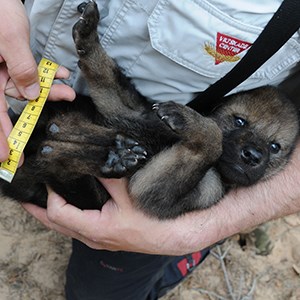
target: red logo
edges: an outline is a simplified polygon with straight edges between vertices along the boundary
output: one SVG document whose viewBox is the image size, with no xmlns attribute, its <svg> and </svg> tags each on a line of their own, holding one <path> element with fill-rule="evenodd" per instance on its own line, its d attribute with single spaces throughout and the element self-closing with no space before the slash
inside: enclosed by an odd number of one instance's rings
<svg viewBox="0 0 300 300">
<path fill-rule="evenodd" d="M 232 37 L 228 35 L 217 32 L 216 42 L 216 46 L 215 47 L 209 43 L 205 44 L 205 51 L 215 59 L 215 65 L 219 64 L 223 62 L 235 62 L 241 59 L 238 55 L 239 54 L 247 49 L 253 44 L 248 42 Z"/>
</svg>

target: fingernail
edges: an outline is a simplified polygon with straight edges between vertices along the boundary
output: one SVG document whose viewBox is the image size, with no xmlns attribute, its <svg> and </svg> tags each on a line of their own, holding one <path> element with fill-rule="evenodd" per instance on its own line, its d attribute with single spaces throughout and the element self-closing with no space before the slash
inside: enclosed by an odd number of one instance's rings
<svg viewBox="0 0 300 300">
<path fill-rule="evenodd" d="M 37 98 L 39 96 L 40 90 L 40 85 L 37 83 L 35 83 L 25 88 L 24 91 L 25 95 L 24 95 L 26 99 L 32 100 Z"/>
</svg>

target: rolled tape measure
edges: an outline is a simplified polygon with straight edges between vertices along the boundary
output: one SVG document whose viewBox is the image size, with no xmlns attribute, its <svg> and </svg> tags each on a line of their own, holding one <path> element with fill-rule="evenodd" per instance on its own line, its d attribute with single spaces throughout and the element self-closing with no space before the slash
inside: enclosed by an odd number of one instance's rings
<svg viewBox="0 0 300 300">
<path fill-rule="evenodd" d="M 38 69 L 39 78 L 40 84 L 40 94 L 38 98 L 34 100 L 29 100 L 23 111 L 20 116 L 17 122 L 13 128 L 8 138 L 8 143 L 10 150 L 9 156 L 7 160 L 1 163 L 0 168 L 0 178 L 1 178 L 9 182 L 11 182 L 17 170 L 20 159 L 21 159 L 22 153 L 32 133 L 42 111 L 44 105 L 49 94 L 50 90 L 52 84 L 57 70 L 59 65 L 47 59 L 42 58 L 39 64 Z"/>
</svg>

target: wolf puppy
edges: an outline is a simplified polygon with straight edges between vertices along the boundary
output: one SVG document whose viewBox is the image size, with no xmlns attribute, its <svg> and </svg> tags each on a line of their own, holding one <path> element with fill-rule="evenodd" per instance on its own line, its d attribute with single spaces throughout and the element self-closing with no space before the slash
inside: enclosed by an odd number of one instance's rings
<svg viewBox="0 0 300 300">
<path fill-rule="evenodd" d="M 286 164 L 293 150 L 298 132 L 298 117 L 294 106 L 274 88 L 267 87 L 231 96 L 209 117 L 205 117 L 187 107 L 171 102 L 152 105 L 148 102 L 134 89 L 115 64 L 106 54 L 100 45 L 97 33 L 99 14 L 95 3 L 90 0 L 82 9 L 82 16 L 73 29 L 73 35 L 79 58 L 79 64 L 89 84 L 91 98 L 80 96 L 72 103 L 47 103 L 44 109 L 40 120 L 25 150 L 25 163 L 18 171 L 12 183 L 1 182 L 1 189 L 3 194 L 17 200 L 31 202 L 46 208 L 47 193 L 46 184 L 69 202 L 82 209 L 101 208 L 110 196 L 95 177 L 121 177 L 125 176 L 129 178 L 129 192 L 135 205 L 147 214 L 161 219 L 174 218 L 186 212 L 207 208 L 218 202 L 227 187 L 249 185 L 268 178 L 283 168 Z"/>
</svg>

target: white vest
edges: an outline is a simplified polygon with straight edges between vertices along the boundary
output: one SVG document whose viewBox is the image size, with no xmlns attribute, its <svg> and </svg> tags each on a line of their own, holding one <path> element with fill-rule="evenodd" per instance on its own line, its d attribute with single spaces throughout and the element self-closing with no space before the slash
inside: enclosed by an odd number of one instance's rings
<svg viewBox="0 0 300 300">
<path fill-rule="evenodd" d="M 278 0 L 238 0 L 232 1 L 212 0 L 97 0 L 100 9 L 101 19 L 99 30 L 102 45 L 109 55 L 114 58 L 127 76 L 131 77 L 136 88 L 144 95 L 152 99 L 161 101 L 174 100 L 184 104 L 193 98 L 196 93 L 205 89 L 229 71 L 245 54 L 279 6 L 282 1 Z M 83 0 L 53 0 L 49 1 L 41 0 L 26 0 L 26 6 L 31 23 L 31 39 L 32 49 L 38 61 L 42 55 L 57 62 L 68 68 L 72 74 L 67 83 L 75 88 L 77 92 L 88 94 L 86 85 L 77 66 L 77 57 L 72 38 L 72 26 L 78 19 L 80 15 L 77 11 L 77 7 Z M 297 33 L 286 44 L 282 49 L 247 80 L 234 91 L 249 89 L 268 84 L 276 85 L 289 75 L 300 58 L 299 34 Z"/>
</svg>

